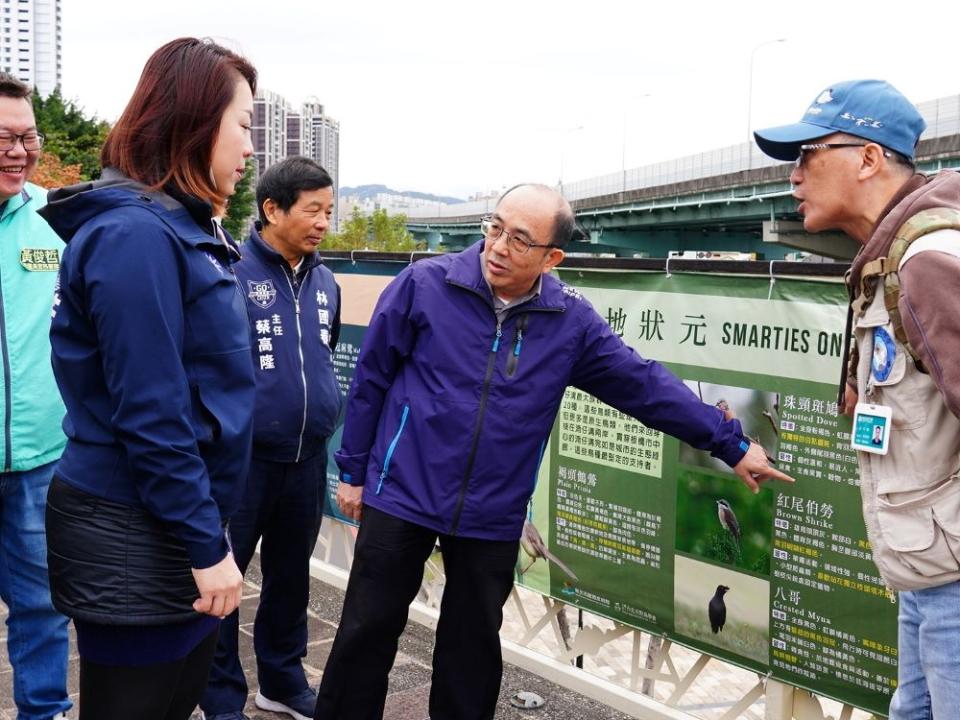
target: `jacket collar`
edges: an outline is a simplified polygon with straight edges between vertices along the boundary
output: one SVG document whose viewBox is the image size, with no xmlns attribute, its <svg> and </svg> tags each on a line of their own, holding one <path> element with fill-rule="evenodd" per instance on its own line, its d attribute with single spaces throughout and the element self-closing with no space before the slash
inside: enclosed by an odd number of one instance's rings
<svg viewBox="0 0 960 720">
<path fill-rule="evenodd" d="M 172 183 L 169 183 L 163 187 L 163 192 L 182 206 L 199 228 L 209 235 L 214 236 L 213 215 L 213 209 L 210 203 L 185 193 Z"/>
<path fill-rule="evenodd" d="M 0 204 L 0 222 L 24 206 L 33 199 L 32 195 L 26 184 L 20 192 L 13 196 L 7 199 L 4 203 Z"/>
<path fill-rule="evenodd" d="M 482 240 L 455 255 L 448 267 L 445 278 L 447 282 L 470 290 L 482 296 L 493 306 L 493 299 L 488 285 L 483 275 L 480 257 L 484 244 Z M 542 285 L 538 296 L 519 306 L 528 309 L 564 310 L 566 306 L 561 282 L 551 274 L 545 274 L 542 278 Z"/>
<path fill-rule="evenodd" d="M 53 190 L 48 193 L 46 205 L 38 211 L 64 242 L 68 242 L 87 221 L 103 212 L 119 207 L 140 207 L 154 213 L 175 232 L 179 240 L 188 245 L 219 253 L 233 261 L 240 255 L 225 231 L 226 245 L 215 235 L 210 205 L 187 195 L 152 189 L 141 183 L 126 177 L 114 168 L 104 168 L 100 179 Z"/>
<path fill-rule="evenodd" d="M 261 224 L 258 220 L 251 230 L 247 246 L 258 259 L 265 263 L 281 266 L 281 269 L 290 270 L 290 266 L 286 259 L 264 240 L 260 233 Z M 323 263 L 318 254 L 315 252 L 303 257 L 303 263 L 299 272 L 304 273 Z"/>
<path fill-rule="evenodd" d="M 220 251 L 226 250 L 226 254 L 231 263 L 239 261 L 241 255 L 236 243 L 222 225 L 219 219 L 214 219 L 213 206 L 208 202 L 183 192 L 171 183 L 163 187 L 163 193 L 182 207 L 196 226 L 202 231 L 206 238 L 194 234 L 183 237 L 189 242 L 197 246 L 212 244 Z"/>
</svg>

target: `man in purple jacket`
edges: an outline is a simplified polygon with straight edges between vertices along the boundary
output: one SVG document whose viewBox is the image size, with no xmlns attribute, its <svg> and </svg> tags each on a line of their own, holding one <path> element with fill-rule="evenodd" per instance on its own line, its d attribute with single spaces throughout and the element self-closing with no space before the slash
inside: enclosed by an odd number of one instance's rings
<svg viewBox="0 0 960 720">
<path fill-rule="evenodd" d="M 336 500 L 345 514 L 362 521 L 340 624 L 323 677 L 315 716 L 317 720 L 381 718 L 389 670 L 427 559 L 439 537 L 447 578 L 436 635 L 430 705 L 431 720 L 493 718 L 502 672 L 499 634 L 503 605 L 511 590 L 520 534 L 544 448 L 566 387 L 572 384 L 653 428 L 669 433 L 726 461 L 754 492 L 765 478 L 791 479 L 769 466 L 764 451 L 744 437 L 738 422 L 702 402 L 673 374 L 628 347 L 578 292 L 547 273 L 564 259 L 563 247 L 576 232 L 570 205 L 550 187 L 522 184 L 504 193 L 493 214 L 480 223 L 485 240 L 462 252 L 419 262 L 405 269 L 383 292 L 369 324 L 350 394 L 342 445 L 336 456 L 342 474 Z"/>
</svg>

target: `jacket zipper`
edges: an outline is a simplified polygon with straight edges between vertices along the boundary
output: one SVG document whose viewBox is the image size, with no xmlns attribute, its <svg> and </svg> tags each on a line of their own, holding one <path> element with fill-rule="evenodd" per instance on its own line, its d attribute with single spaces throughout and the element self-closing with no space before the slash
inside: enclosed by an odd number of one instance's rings
<svg viewBox="0 0 960 720">
<path fill-rule="evenodd" d="M 296 323 L 298 338 L 298 351 L 299 355 L 301 376 L 303 387 L 303 416 L 301 429 L 299 437 L 297 453 L 295 462 L 299 462 L 301 456 L 303 441 L 307 420 L 307 402 L 308 398 L 307 391 L 307 381 L 305 371 L 305 365 L 302 342 L 301 317 L 301 312 L 299 298 L 303 283 L 295 290 L 288 274 L 285 269 L 281 269 L 294 297 L 296 318 Z"/>
<path fill-rule="evenodd" d="M 502 334 L 502 322 L 498 320 L 494 340 L 488 357 L 488 361 L 482 389 L 477 422 L 474 431 L 466 468 L 451 523 L 450 535 L 456 535 L 470 478 L 475 460 L 492 377 L 495 368 L 497 354 L 500 346 Z"/>
<path fill-rule="evenodd" d="M 384 481 L 387 477 L 391 460 L 402 433 L 409 414 L 409 405 L 404 405 L 400 422 L 398 429 L 389 446 L 387 451 L 375 494 L 379 495 L 381 491 Z"/>
<path fill-rule="evenodd" d="M 455 535 L 457 531 L 469 482 L 479 443 L 479 437 L 485 412 L 486 403 L 502 334 L 502 322 L 498 320 L 497 325 L 497 331 L 489 358 L 482 391 L 479 411 L 465 473 L 463 479 L 452 519 L 450 534 Z M 478 296 L 495 312 L 489 298 L 475 288 L 447 279 L 448 284 L 461 288 Z M 563 308 L 534 308 L 527 311 L 550 312 L 563 312 Z M 509 319 L 515 313 L 508 313 L 504 320 Z M 515 348 L 514 352 L 519 356 L 519 349 Z"/>
<path fill-rule="evenodd" d="M 4 460 L 4 472 L 10 472 L 12 468 L 12 381 L 10 376 L 11 370 L 5 316 L 5 307 L 3 299 L 2 280 L 0 280 L 0 347 L 2 347 L 2 356 L 4 383 L 4 439 L 5 443 Z"/>
<path fill-rule="evenodd" d="M 523 338 L 523 333 L 527 326 L 529 317 L 527 313 L 523 313 L 517 320 L 515 341 L 513 350 L 507 361 L 506 368 L 506 376 L 511 378 L 515 374 L 518 366 Z"/>
</svg>

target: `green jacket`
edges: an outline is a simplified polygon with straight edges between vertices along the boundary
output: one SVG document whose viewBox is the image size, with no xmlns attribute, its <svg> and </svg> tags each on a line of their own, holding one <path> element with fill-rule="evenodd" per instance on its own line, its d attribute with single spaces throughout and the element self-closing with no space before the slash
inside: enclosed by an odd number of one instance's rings
<svg viewBox="0 0 960 720">
<path fill-rule="evenodd" d="M 28 182 L 20 194 L 7 200 L 0 210 L 0 357 L 0 418 L 2 425 L 0 436 L 0 472 L 29 470 L 56 460 L 64 449 L 65 439 L 61 426 L 65 411 L 51 368 L 49 332 L 53 295 L 63 243 L 36 211 L 46 204 L 46 191 Z"/>
</svg>

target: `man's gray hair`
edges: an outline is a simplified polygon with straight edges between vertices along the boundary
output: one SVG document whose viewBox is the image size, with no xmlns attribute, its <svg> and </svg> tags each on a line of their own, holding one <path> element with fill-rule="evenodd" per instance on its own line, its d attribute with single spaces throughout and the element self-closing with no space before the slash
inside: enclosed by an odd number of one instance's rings
<svg viewBox="0 0 960 720">
<path fill-rule="evenodd" d="M 908 170 L 912 173 L 915 172 L 915 162 L 902 154 L 886 146 L 881 145 L 885 152 L 887 157 L 893 164 L 903 166 L 904 171 Z M 857 142 L 870 143 L 875 142 L 866 138 L 848 133 L 839 133 L 837 138 L 845 142 Z"/>
</svg>

